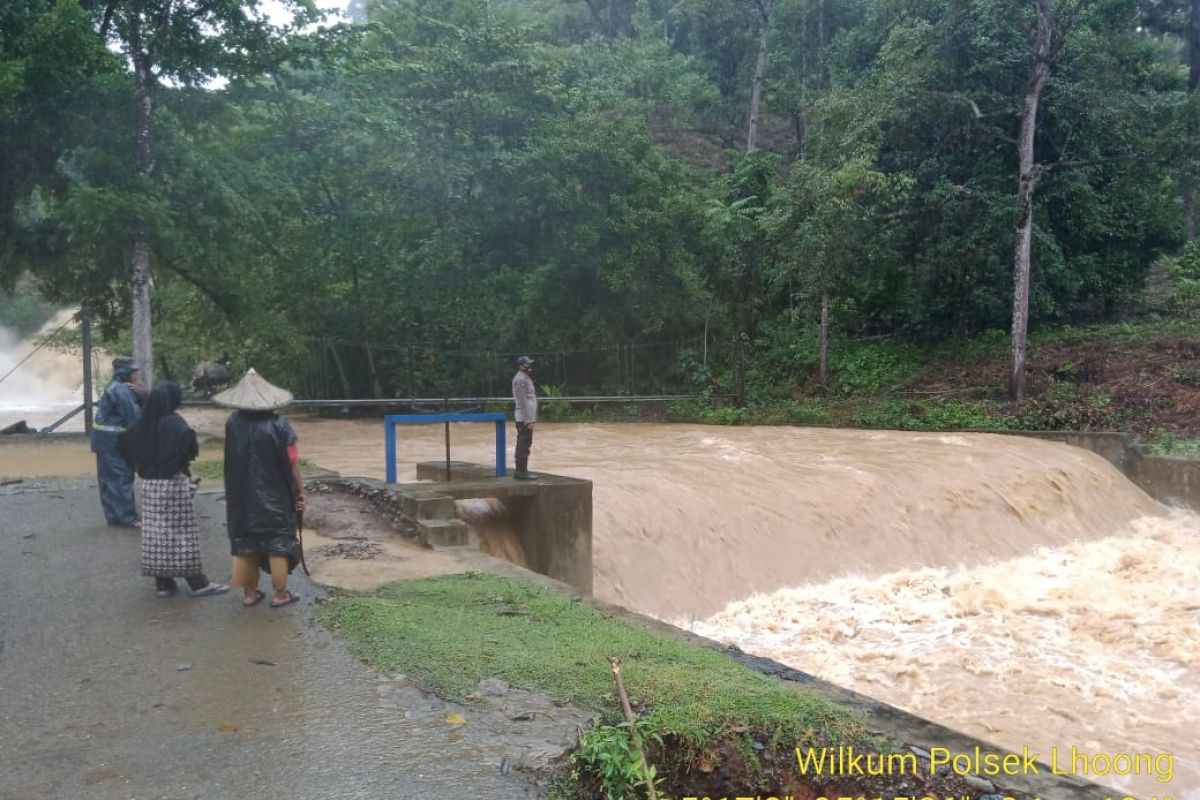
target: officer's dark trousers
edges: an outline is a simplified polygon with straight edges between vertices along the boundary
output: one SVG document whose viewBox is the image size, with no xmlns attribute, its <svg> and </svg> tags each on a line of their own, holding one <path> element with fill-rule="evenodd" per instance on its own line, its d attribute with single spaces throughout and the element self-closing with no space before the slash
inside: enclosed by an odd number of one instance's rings
<svg viewBox="0 0 1200 800">
<path fill-rule="evenodd" d="M 104 514 L 109 525 L 119 525 L 132 526 L 136 520 L 136 516 L 133 481 L 134 475 L 132 468 L 116 451 L 103 451 L 97 453 L 99 492 Z"/>
<path fill-rule="evenodd" d="M 516 422 L 517 436 L 515 451 L 515 458 L 516 468 L 518 472 L 523 472 L 527 471 L 528 465 L 528 460 L 532 444 L 533 436 L 533 430 L 527 423 L 521 422 Z"/>
</svg>

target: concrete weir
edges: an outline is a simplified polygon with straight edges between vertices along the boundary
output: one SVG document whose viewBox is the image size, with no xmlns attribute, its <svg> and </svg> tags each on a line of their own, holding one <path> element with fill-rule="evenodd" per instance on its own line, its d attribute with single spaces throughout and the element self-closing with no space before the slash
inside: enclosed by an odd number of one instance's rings
<svg viewBox="0 0 1200 800">
<path fill-rule="evenodd" d="M 323 481 L 366 495 L 377 508 L 390 516 L 401 515 L 415 522 L 417 535 L 423 543 L 436 547 L 466 546 L 469 540 L 469 526 L 456 517 L 455 501 L 473 498 L 494 498 L 504 502 L 531 570 L 566 584 L 585 595 L 591 595 L 593 587 L 592 544 L 592 483 L 586 480 L 542 473 L 535 480 L 519 481 L 509 477 L 496 477 L 492 468 L 465 462 L 451 461 L 448 475 L 446 462 L 421 462 L 416 466 L 419 483 L 393 484 L 362 478 Z"/>
<path fill-rule="evenodd" d="M 796 683 L 862 715 L 869 730 L 892 737 L 925 759 L 933 747 L 957 754 L 984 753 L 1002 759 L 1009 751 L 769 659 L 752 655 L 653 618 L 591 596 L 591 550 L 592 482 L 544 473 L 532 482 L 495 477 L 489 467 L 462 462 L 450 462 L 450 480 L 446 480 L 446 462 L 418 463 L 417 476 L 430 482 L 394 484 L 363 478 L 321 478 L 320 483 L 352 492 L 368 499 L 376 509 L 396 522 L 401 518 L 415 522 L 417 535 L 431 546 L 461 546 L 467 543 L 467 525 L 455 518 L 454 500 L 473 498 L 496 498 L 504 501 L 529 560 L 529 569 L 501 560 L 484 557 L 486 571 L 528 581 L 578 599 L 604 613 L 639 628 L 727 654 L 751 669 Z M 1122 795 L 1109 788 L 1070 775 L 1053 774 L 1043 760 L 1036 771 L 995 781 L 974 776 L 969 779 L 981 797 L 1041 798 L 1045 800 L 1100 800 Z"/>
</svg>

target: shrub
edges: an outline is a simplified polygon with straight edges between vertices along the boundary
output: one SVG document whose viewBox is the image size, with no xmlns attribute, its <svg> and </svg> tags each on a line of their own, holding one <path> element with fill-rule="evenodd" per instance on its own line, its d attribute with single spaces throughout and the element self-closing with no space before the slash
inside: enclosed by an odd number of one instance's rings
<svg viewBox="0 0 1200 800">
<path fill-rule="evenodd" d="M 1158 429 L 1153 432 L 1145 443 L 1148 451 L 1153 455 L 1192 459 L 1200 459 L 1200 439 L 1188 439 L 1170 430 Z"/>
</svg>

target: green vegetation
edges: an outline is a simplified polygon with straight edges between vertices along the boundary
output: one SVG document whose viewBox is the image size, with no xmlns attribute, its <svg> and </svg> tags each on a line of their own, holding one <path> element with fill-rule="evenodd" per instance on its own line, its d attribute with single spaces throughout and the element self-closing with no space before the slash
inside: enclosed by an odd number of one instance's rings
<svg viewBox="0 0 1200 800">
<path fill-rule="evenodd" d="M 1200 439 L 1186 438 L 1172 431 L 1158 430 L 1145 442 L 1148 451 L 1154 455 L 1191 459 L 1200 459 Z"/>
<path fill-rule="evenodd" d="M 1029 354 L 1030 397 L 1015 403 L 1006 396 L 1001 378 L 1006 368 L 1007 341 L 994 333 L 913 346 L 888 340 L 851 342 L 835 340 L 830 347 L 853 366 L 853 372 L 833 375 L 827 388 L 794 377 L 798 354 L 810 353 L 811 331 L 790 339 L 772 333 L 772 346 L 757 355 L 746 378 L 747 403 L 740 407 L 708 390 L 693 399 L 672 404 L 663 410 L 667 419 L 712 424 L 789 424 L 917 430 L 1113 430 L 1130 432 L 1143 440 L 1161 430 L 1187 437 L 1195 430 L 1192 398 L 1200 383 L 1200 370 L 1193 366 L 1200 351 L 1200 322 L 1188 316 L 1156 321 L 1121 322 L 1044 328 L 1032 337 Z"/>
<path fill-rule="evenodd" d="M 846 741 L 861 734 L 861 722 L 826 700 L 743 667 L 720 653 L 678 642 L 615 620 L 589 607 L 533 585 L 501 577 L 472 574 L 390 584 L 372 595 L 338 592 L 333 602 L 319 611 L 319 618 L 345 636 L 354 651 L 380 672 L 402 671 L 445 697 L 463 700 L 484 677 L 497 677 L 517 686 L 572 700 L 578 706 L 600 712 L 611 724 L 618 721 L 618 706 L 608 656 L 621 657 L 623 677 L 632 702 L 650 706 L 643 732 L 652 743 L 658 736 L 681 748 L 680 757 L 736 726 L 772 735 L 781 742 Z M 596 739 L 587 757 L 605 760 L 613 757 L 605 739 Z"/>
<path fill-rule="evenodd" d="M 646 743 L 662 747 L 662 737 L 654 730 L 650 721 L 644 718 L 638 718 L 632 723 L 624 721 L 614 725 L 598 725 L 585 732 L 581 740 L 579 752 L 573 758 L 573 762 L 598 777 L 607 798 L 614 800 L 628 796 L 634 798 L 642 795 L 641 787 L 648 783 L 656 787 L 663 782 L 655 767 L 646 761 Z"/>
<path fill-rule="evenodd" d="M 11 330 L 19 337 L 27 337 L 35 333 L 50 319 L 54 312 L 54 307 L 41 299 L 27 285 L 18 288 L 11 294 L 0 292 L 0 325 Z"/>
<path fill-rule="evenodd" d="M 236 373 L 248 365 L 308 396 L 491 396 L 505 389 L 513 353 L 542 353 L 540 377 L 566 395 L 711 392 L 735 396 L 749 413 L 718 412 L 735 422 L 753 419 L 766 404 L 779 419 L 836 421 L 838 401 L 893 400 L 928 351 L 979 346 L 1004 363 L 1011 319 L 1020 113 L 1035 57 L 1023 29 L 1035 27 L 1035 4 L 1013 0 L 777 0 L 761 4 L 710 0 L 554 0 L 376 0 L 363 4 L 372 24 L 306 28 L 309 11 L 289 30 L 250 19 L 250 0 L 142 0 L 114 5 L 86 0 L 30 0 L 0 9 L 0 289 L 29 278 L 52 302 L 93 307 L 106 343 L 129 341 L 131 253 L 147 251 L 154 276 L 155 372 L 185 376 L 200 359 L 228 355 Z M 1200 254 L 1195 245 L 1200 50 L 1183 41 L 1197 6 L 1178 0 L 1089 0 L 1073 15 L 1068 0 L 1052 0 L 1063 45 L 1054 56 L 1037 118 L 1032 226 L 1031 347 L 1077 336 L 1046 328 L 1129 321 L 1134 329 L 1200 313 Z M 972 422 L 978 407 L 902 411 L 891 405 L 859 412 L 865 420 Z M 128 114 L 149 81 L 154 106 L 148 119 Z M 987 390 L 1003 393 L 1004 369 L 987 375 Z M 145 41 L 128 37 L 140 18 Z M 769 43 L 758 75 L 759 42 Z"/>
</svg>

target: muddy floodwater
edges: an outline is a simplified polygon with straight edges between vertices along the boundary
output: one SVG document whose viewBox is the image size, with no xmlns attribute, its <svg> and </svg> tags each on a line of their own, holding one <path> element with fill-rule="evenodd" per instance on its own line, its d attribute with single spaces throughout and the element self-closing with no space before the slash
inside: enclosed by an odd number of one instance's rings
<svg viewBox="0 0 1200 800">
<path fill-rule="evenodd" d="M 593 480 L 595 592 L 600 597 L 766 655 L 967 733 L 1018 751 L 1025 746 L 1047 758 L 1052 748 L 1111 756 L 1166 753 L 1175 757 L 1170 781 L 1162 784 L 1155 774 L 1085 776 L 1144 797 L 1200 798 L 1200 751 L 1193 727 L 1200 711 L 1200 517 L 1161 507 L 1097 455 L 1065 445 L 1006 436 L 651 424 L 538 424 L 530 468 Z M 385 467 L 382 422 L 295 418 L 302 457 L 345 475 L 383 477 Z M 413 463 L 443 457 L 441 426 L 402 427 L 397 442 L 401 481 L 414 479 Z M 491 425 L 454 425 L 453 458 L 488 463 L 495 452 Z M 463 512 L 481 527 L 503 528 L 503 508 L 477 505 Z M 222 413 L 187 412 L 199 430 L 220 434 Z M 0 476 L 15 468 L 0 451 Z"/>
</svg>

